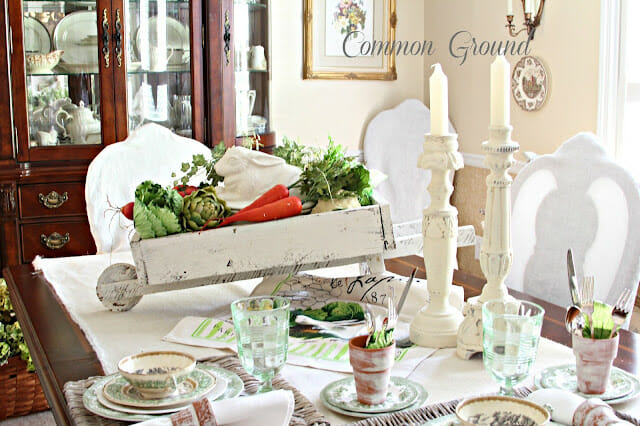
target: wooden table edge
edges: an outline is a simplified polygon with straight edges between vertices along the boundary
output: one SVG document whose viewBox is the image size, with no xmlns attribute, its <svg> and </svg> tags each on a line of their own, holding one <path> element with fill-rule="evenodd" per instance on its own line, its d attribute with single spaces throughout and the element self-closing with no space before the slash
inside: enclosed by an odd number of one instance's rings
<svg viewBox="0 0 640 426">
<path fill-rule="evenodd" d="M 91 346 L 83 332 L 71 317 L 66 309 L 61 303 L 51 286 L 41 274 L 34 272 L 30 265 L 22 265 L 17 267 L 4 267 L 3 272 L 9 291 L 11 302 L 22 330 L 44 393 L 55 419 L 57 425 L 73 425 L 72 419 L 63 390 L 64 384 L 67 380 L 59 380 L 56 374 L 51 361 L 41 342 L 27 309 L 13 272 L 28 267 L 33 280 L 42 282 L 49 296 L 57 302 L 48 314 L 63 316 L 66 323 L 81 345 Z M 103 375 L 104 373 L 95 352 L 85 357 L 71 358 L 59 361 L 61 362 L 91 366 L 90 369 L 96 373 L 92 375 Z M 85 379 L 88 377 L 79 377 L 74 380 Z"/>
</svg>

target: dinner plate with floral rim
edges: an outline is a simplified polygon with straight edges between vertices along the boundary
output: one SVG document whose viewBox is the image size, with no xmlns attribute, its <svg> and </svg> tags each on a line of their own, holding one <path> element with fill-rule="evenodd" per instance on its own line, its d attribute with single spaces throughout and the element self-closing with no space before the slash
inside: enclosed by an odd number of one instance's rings
<svg viewBox="0 0 640 426">
<path fill-rule="evenodd" d="M 170 408 L 188 403 L 210 393 L 216 385 L 216 376 L 200 368 L 195 368 L 183 382 L 178 385 L 178 393 L 165 398 L 153 399 L 144 399 L 134 387 L 123 377 L 119 374 L 115 375 L 109 382 L 105 383 L 103 390 L 103 396 L 110 401 L 119 405 L 141 408 Z M 223 387 L 219 387 L 216 391 L 220 394 L 224 393 L 225 382 Z"/>
<path fill-rule="evenodd" d="M 321 392 L 320 397 L 322 402 L 330 409 L 339 413 L 355 417 L 369 417 L 421 406 L 427 398 L 428 394 L 420 384 L 401 377 L 391 377 L 390 384 L 390 389 L 387 396 L 387 400 L 383 404 L 370 405 L 362 404 L 357 401 L 355 389 L 355 385 L 353 377 L 348 377 L 328 384 Z"/>
<path fill-rule="evenodd" d="M 112 375 L 103 378 L 95 382 L 83 395 L 83 402 L 86 409 L 92 413 L 108 419 L 132 422 L 140 422 L 156 417 L 156 415 L 149 414 L 157 410 L 144 410 L 146 414 L 136 414 L 120 411 L 122 409 L 133 409 L 129 407 L 120 406 L 118 410 L 112 409 L 101 404 L 97 396 L 102 393 L 102 387 L 116 375 Z M 244 384 L 241 378 L 236 374 L 225 369 L 206 365 L 198 365 L 198 367 L 208 371 L 228 384 L 223 394 L 218 396 L 216 400 L 230 399 L 238 396 L 244 389 Z M 181 406 L 163 410 L 159 409 L 156 411 L 163 411 L 159 414 L 166 414 L 177 411 L 189 405 L 189 403 Z"/>
<path fill-rule="evenodd" d="M 575 364 L 569 364 L 565 365 L 557 366 L 547 368 L 538 373 L 534 379 L 534 384 L 539 388 L 555 388 L 570 391 L 586 398 L 596 397 L 610 404 L 615 404 L 625 402 L 636 397 L 640 394 L 640 381 L 632 375 L 616 367 L 612 367 L 609 382 L 605 393 L 596 395 L 590 394 L 585 394 L 578 391 L 577 386 L 577 379 L 575 369 Z"/>
</svg>

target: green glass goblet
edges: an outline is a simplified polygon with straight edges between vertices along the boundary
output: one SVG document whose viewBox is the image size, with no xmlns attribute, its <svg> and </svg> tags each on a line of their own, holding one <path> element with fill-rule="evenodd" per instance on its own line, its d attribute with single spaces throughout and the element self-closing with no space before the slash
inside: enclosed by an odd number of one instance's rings
<svg viewBox="0 0 640 426">
<path fill-rule="evenodd" d="M 500 395 L 514 396 L 513 387 L 525 380 L 530 373 L 532 367 L 535 362 L 544 314 L 544 309 L 538 305 L 530 302 L 515 300 L 492 300 L 484 303 L 482 307 L 483 329 L 483 359 L 485 368 L 500 386 Z"/>
<path fill-rule="evenodd" d="M 284 366 L 287 358 L 289 327 L 289 312 L 290 302 L 287 298 L 272 296 L 260 296 L 235 300 L 231 305 L 232 314 L 236 336 L 238 355 L 245 370 L 263 383 L 257 392 L 267 392 L 272 390 L 272 379 Z"/>
</svg>

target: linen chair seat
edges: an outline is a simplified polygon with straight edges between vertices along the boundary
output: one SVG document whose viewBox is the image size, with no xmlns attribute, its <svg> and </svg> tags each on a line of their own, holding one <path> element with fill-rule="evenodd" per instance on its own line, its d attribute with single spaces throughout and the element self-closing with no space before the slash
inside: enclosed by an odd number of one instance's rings
<svg viewBox="0 0 640 426">
<path fill-rule="evenodd" d="M 595 276 L 594 299 L 614 304 L 623 288 L 629 288 L 635 300 L 640 274 L 640 196 L 637 184 L 628 172 L 609 159 L 595 135 L 588 133 L 580 133 L 563 143 L 554 154 L 538 156 L 525 166 L 514 179 L 512 190 L 512 230 L 513 264 L 505 283 L 511 288 L 523 291 L 555 304 L 566 305 L 570 304 L 566 260 L 567 249 L 572 248 L 578 283 L 587 275 Z"/>
<path fill-rule="evenodd" d="M 174 178 L 170 175 L 175 172 L 179 177 L 182 162 L 191 162 L 193 155 L 201 154 L 210 160 L 212 152 L 205 145 L 194 140 L 178 136 L 166 128 L 156 124 L 147 124 L 137 129 L 124 141 L 106 146 L 93 160 L 88 169 L 85 188 L 85 194 L 90 230 L 95 241 L 98 253 L 114 252 L 129 250 L 129 240 L 133 230 L 133 223 L 112 207 L 121 207 L 134 200 L 135 188 L 144 180 L 151 180 L 165 187 L 173 185 Z M 200 184 L 202 176 L 197 174 L 190 183 Z"/>
</svg>

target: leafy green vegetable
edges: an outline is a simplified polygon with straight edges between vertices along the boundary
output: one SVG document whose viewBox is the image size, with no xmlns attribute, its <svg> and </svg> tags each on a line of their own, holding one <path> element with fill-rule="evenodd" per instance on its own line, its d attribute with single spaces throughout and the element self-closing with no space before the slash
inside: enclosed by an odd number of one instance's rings
<svg viewBox="0 0 640 426">
<path fill-rule="evenodd" d="M 206 172 L 205 181 L 201 182 L 200 185 L 202 187 L 211 185 L 215 186 L 224 179 L 223 177 L 217 174 L 214 168 L 215 163 L 223 156 L 226 151 L 225 143 L 222 141 L 211 149 L 212 156 L 211 160 L 205 159 L 204 155 L 200 154 L 193 155 L 192 163 L 182 163 L 181 168 L 181 172 L 185 174 L 181 178 L 174 180 L 174 185 L 182 184 L 187 185 L 190 179 L 198 173 L 203 167 Z M 176 177 L 176 173 L 172 173 L 172 177 Z"/>
<path fill-rule="evenodd" d="M 164 189 L 158 184 L 149 181 L 145 181 L 136 187 L 134 206 L 134 224 L 137 232 L 143 239 L 150 238 L 160 237 L 181 232 L 182 230 L 179 219 L 182 211 L 183 199 L 177 191 L 172 189 Z"/>
<path fill-rule="evenodd" d="M 584 338 L 591 338 L 591 327 L 593 327 L 593 339 L 608 339 L 611 334 L 612 329 L 615 327 L 612 317 L 612 307 L 604 303 L 598 301 L 594 301 L 594 309 L 591 315 L 591 321 L 589 321 L 588 315 L 584 314 L 585 324 L 582 333 Z"/>
<path fill-rule="evenodd" d="M 27 371 L 35 371 L 29 351 L 24 339 L 23 333 L 14 313 L 9 297 L 8 289 L 4 280 L 0 278 L 0 365 L 4 365 L 12 356 L 20 356 L 21 359 L 27 362 Z"/>
<path fill-rule="evenodd" d="M 320 308 L 316 309 L 308 308 L 304 310 L 292 310 L 290 318 L 290 324 L 295 325 L 295 317 L 299 315 L 304 315 L 313 319 L 323 321 L 338 321 L 355 319 L 356 320 L 364 320 L 364 310 L 360 304 L 353 302 L 346 302 L 338 301 L 329 303 Z"/>
<path fill-rule="evenodd" d="M 322 152 L 320 148 L 312 147 L 306 147 L 284 136 L 282 145 L 276 146 L 272 154 L 283 159 L 287 162 L 286 163 L 303 169 L 311 162 L 316 161 L 322 158 Z"/>
<path fill-rule="evenodd" d="M 393 344 L 393 328 L 388 330 L 379 330 L 374 332 L 366 348 L 369 349 L 377 349 L 387 347 Z"/>
<path fill-rule="evenodd" d="M 329 144 L 322 158 L 311 162 L 305 166 L 300 178 L 292 187 L 298 187 L 301 191 L 305 201 L 317 201 L 321 199 L 335 199 L 357 197 L 362 206 L 373 204 L 372 193 L 373 189 L 371 185 L 369 172 L 364 165 L 357 162 L 351 157 L 347 157 L 342 146 L 334 144 L 333 140 L 329 137 Z"/>
</svg>

